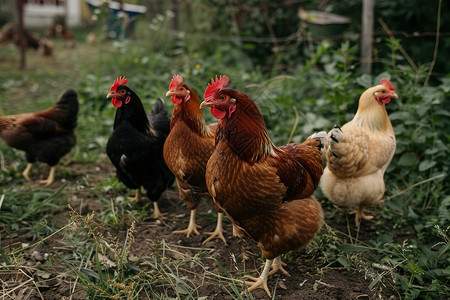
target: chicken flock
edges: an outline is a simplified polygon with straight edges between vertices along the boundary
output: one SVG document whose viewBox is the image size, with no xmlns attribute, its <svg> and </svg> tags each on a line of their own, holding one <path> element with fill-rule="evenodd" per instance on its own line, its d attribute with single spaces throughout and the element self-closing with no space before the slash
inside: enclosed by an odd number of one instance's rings
<svg viewBox="0 0 450 300">
<path fill-rule="evenodd" d="M 250 291 L 260 288 L 271 295 L 267 282 L 269 276 L 278 272 L 287 273 L 280 255 L 307 245 L 320 230 L 324 222 L 324 215 L 321 205 L 313 194 L 319 186 L 326 197 L 336 205 L 354 208 L 355 224 L 359 227 L 361 221 L 374 218 L 365 214 L 365 208 L 381 203 L 385 190 L 384 174 L 393 157 L 396 146 L 395 134 L 386 110 L 386 104 L 398 97 L 392 84 L 385 78 L 379 84 L 368 89 L 361 95 L 356 113 L 352 120 L 341 126 L 335 125 L 328 134 L 324 131 L 314 133 L 303 142 L 277 146 L 272 143 L 263 118 L 255 102 L 243 92 L 228 87 L 229 79 L 226 75 L 215 76 L 206 87 L 202 102 L 196 92 L 184 82 L 182 76 L 174 75 L 165 96 L 171 96 L 173 110 L 170 117 L 161 99 L 156 99 L 151 112 L 148 116 L 139 97 L 128 85 L 128 79 L 118 77 L 107 94 L 116 110 L 112 134 L 107 143 L 106 152 L 116 171 L 116 178 L 130 189 L 136 189 L 135 201 L 141 202 L 144 194 L 154 204 L 153 218 L 165 218 L 159 209 L 158 201 L 162 194 L 176 180 L 179 196 L 190 211 L 189 227 L 172 234 L 198 235 L 200 226 L 196 224 L 196 210 L 202 198 L 209 199 L 217 213 L 217 227 L 203 243 L 219 238 L 226 244 L 222 222 L 225 214 L 233 224 L 233 234 L 248 237 L 256 242 L 266 262 L 260 277 L 245 276 Z M 77 92 L 68 89 L 55 105 L 41 112 L 0 116 L 0 136 L 8 146 L 24 151 L 28 164 L 22 175 L 28 181 L 31 167 L 35 160 L 46 163 L 51 167 L 49 177 L 41 183 L 49 186 L 54 181 L 56 164 L 76 143 L 75 128 L 77 124 L 78 103 Z M 201 110 L 208 107 L 218 123 L 207 124 Z"/>
</svg>

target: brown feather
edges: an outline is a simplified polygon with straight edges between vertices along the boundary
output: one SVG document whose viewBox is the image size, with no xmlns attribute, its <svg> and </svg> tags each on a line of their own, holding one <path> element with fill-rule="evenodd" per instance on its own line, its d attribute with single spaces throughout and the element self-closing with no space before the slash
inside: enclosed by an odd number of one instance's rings
<svg viewBox="0 0 450 300">
<path fill-rule="evenodd" d="M 189 88 L 186 84 L 182 83 L 184 87 L 190 91 L 190 100 L 174 106 L 171 119 L 171 130 L 164 145 L 164 158 L 167 165 L 174 174 L 176 178 L 179 189 L 180 198 L 185 201 L 187 205 L 191 210 L 197 207 L 202 197 L 210 198 L 205 182 L 206 163 L 214 150 L 214 143 L 216 124 L 207 125 L 204 119 L 200 107 L 200 100 L 195 91 Z"/>
<path fill-rule="evenodd" d="M 225 88 L 216 94 L 215 99 L 222 95 L 226 95 L 236 100 L 236 109 L 231 116 L 220 119 L 216 139 L 216 149 L 208 161 L 206 177 L 207 185 L 217 206 L 223 209 L 236 226 L 257 242 L 266 258 L 272 259 L 281 254 L 305 246 L 315 235 L 323 223 L 323 213 L 320 204 L 311 195 L 317 186 L 323 170 L 323 162 L 317 141 L 308 141 L 303 144 L 291 144 L 277 148 L 270 140 L 264 121 L 255 103 L 246 95 L 237 91 Z"/>
</svg>

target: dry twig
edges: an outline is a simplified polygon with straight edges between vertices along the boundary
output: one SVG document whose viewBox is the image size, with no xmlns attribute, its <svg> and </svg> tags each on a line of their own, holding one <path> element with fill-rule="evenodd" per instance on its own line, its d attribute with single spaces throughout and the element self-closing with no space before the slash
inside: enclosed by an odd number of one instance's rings
<svg viewBox="0 0 450 300">
<path fill-rule="evenodd" d="M 417 186 L 442 177 L 446 176 L 445 172 L 444 174 L 437 175 L 435 176 L 424 180 L 416 183 L 397 193 L 391 196 L 385 198 L 381 201 L 387 201 L 400 195 Z"/>
<path fill-rule="evenodd" d="M 440 34 L 441 11 L 442 5 L 442 0 L 439 0 L 438 9 L 437 21 L 436 30 L 436 37 L 434 50 L 432 63 L 431 63 L 427 76 L 425 80 L 424 86 L 428 86 L 428 83 L 431 76 L 432 71 L 435 65 L 437 58 L 439 42 Z"/>
<path fill-rule="evenodd" d="M 418 68 L 417 66 L 412 59 L 407 53 L 404 48 L 400 45 L 399 44 L 399 49 L 402 54 L 414 70 L 417 74 L 418 70 Z M 395 39 L 395 37 L 394 35 L 385 22 L 380 18 L 378 20 L 381 25 L 383 28 L 383 29 L 388 35 L 391 39 Z"/>
</svg>

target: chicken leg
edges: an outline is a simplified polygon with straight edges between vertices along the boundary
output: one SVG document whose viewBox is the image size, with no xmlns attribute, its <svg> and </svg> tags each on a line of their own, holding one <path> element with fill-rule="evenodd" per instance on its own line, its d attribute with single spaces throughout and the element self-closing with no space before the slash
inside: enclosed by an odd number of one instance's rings
<svg viewBox="0 0 450 300">
<path fill-rule="evenodd" d="M 194 234 L 198 235 L 199 233 L 197 229 L 202 227 L 198 225 L 196 225 L 195 216 L 196 218 L 196 209 L 192 209 L 190 215 L 190 219 L 189 224 L 187 229 L 183 230 L 174 231 L 173 234 L 186 234 L 187 238 L 188 237 L 192 234 Z"/>
<path fill-rule="evenodd" d="M 128 197 L 129 200 L 136 203 L 139 203 L 141 199 L 142 195 L 141 187 L 139 187 L 136 191 L 135 197 Z"/>
<path fill-rule="evenodd" d="M 350 216 L 351 215 L 355 214 L 355 223 L 358 228 L 359 228 L 361 219 L 367 220 L 368 221 L 373 219 L 374 218 L 373 216 L 369 216 L 364 213 L 364 206 L 360 205 L 358 209 L 359 210 L 354 210 L 349 212 Z"/>
<path fill-rule="evenodd" d="M 56 166 L 51 166 L 49 173 L 49 174 L 46 180 L 41 180 L 39 181 L 40 183 L 45 185 L 46 186 L 50 186 L 54 181 L 56 169 Z"/>
<path fill-rule="evenodd" d="M 216 238 L 220 238 L 226 245 L 226 240 L 223 234 L 224 231 L 223 226 L 223 213 L 218 213 L 217 223 L 216 228 L 214 231 L 215 232 L 207 232 L 205 233 L 210 235 L 202 244 L 204 245 L 209 241 Z"/>
<path fill-rule="evenodd" d="M 160 212 L 158 203 L 157 201 L 153 201 L 154 212 L 152 216 L 153 219 L 162 219 L 164 215 L 164 214 Z"/>
<path fill-rule="evenodd" d="M 28 163 L 25 169 L 22 173 L 23 177 L 28 181 L 30 181 L 29 175 L 32 165 L 32 163 Z"/>
<path fill-rule="evenodd" d="M 271 260 L 267 259 L 263 270 L 261 274 L 258 278 L 247 275 L 244 276 L 244 278 L 248 279 L 253 281 L 245 281 L 245 283 L 249 286 L 248 290 L 251 291 L 255 290 L 259 288 L 264 289 L 270 298 L 271 294 L 268 288 L 267 281 L 273 260 Z"/>
</svg>

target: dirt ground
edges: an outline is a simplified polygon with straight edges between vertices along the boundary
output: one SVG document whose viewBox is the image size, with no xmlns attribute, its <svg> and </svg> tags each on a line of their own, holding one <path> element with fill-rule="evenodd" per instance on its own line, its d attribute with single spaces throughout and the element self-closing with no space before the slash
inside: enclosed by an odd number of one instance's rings
<svg viewBox="0 0 450 300">
<path fill-rule="evenodd" d="M 189 211 L 180 201 L 175 187 L 171 187 L 159 201 L 161 211 L 167 214 L 163 221 L 153 220 L 148 217 L 136 225 L 135 240 L 131 248 L 130 257 L 141 257 L 153 255 L 150 245 L 156 245 L 163 239 L 166 246 L 166 255 L 174 259 L 186 259 L 196 256 L 201 252 L 216 259 L 220 266 L 212 259 L 201 260 L 202 267 L 193 265 L 186 274 L 197 288 L 195 297 L 206 297 L 206 299 L 235 299 L 227 290 L 231 292 L 230 278 L 221 278 L 220 274 L 225 270 L 237 280 L 244 270 L 249 274 L 256 275 L 262 271 L 263 262 L 259 249 L 254 241 L 247 238 L 232 237 L 232 224 L 227 219 L 225 225 L 227 245 L 216 239 L 202 246 L 202 242 L 208 237 L 204 232 L 213 231 L 217 223 L 210 204 L 205 201 L 200 204 L 197 221 L 202 227 L 199 235 L 188 238 L 184 235 L 173 235 L 172 231 L 186 228 L 189 220 Z M 396 293 L 387 287 L 369 290 L 370 279 L 365 279 L 365 271 L 350 271 L 335 265 L 329 266 L 319 263 L 303 250 L 295 252 L 286 268 L 290 276 L 277 274 L 269 278 L 268 285 L 276 299 L 398 299 Z M 46 239 L 45 245 L 30 250 L 26 263 L 31 267 L 27 270 L 0 274 L 3 283 L 15 285 L 19 282 L 25 283 L 14 291 L 15 299 L 85 299 L 87 295 L 75 282 L 73 274 L 69 274 L 65 266 L 57 266 L 53 265 L 45 270 L 48 274 L 38 274 L 43 268 L 34 268 L 37 264 L 43 266 L 50 257 L 43 257 L 44 252 L 52 256 L 63 256 L 67 249 L 61 245 L 60 237 Z M 76 186 L 75 182 L 83 179 L 86 185 L 92 186 L 110 177 L 113 171 L 109 163 L 87 166 L 82 163 L 73 163 L 65 167 L 71 174 L 68 179 L 68 187 Z M 97 196 L 88 189 L 66 188 L 63 192 L 74 209 L 85 214 L 93 211 L 100 212 L 103 208 L 97 200 Z M 70 217 L 69 210 L 56 213 L 57 223 L 62 227 L 67 224 Z M 262 289 L 252 292 L 255 299 L 270 299 Z M 327 218 L 326 222 L 331 227 L 336 226 L 340 230 L 346 230 L 344 223 L 336 224 L 334 220 Z M 125 229 L 108 232 L 122 240 L 125 235 Z M 369 239 L 377 233 L 369 228 L 366 232 L 359 233 Z M 50 187 L 55 190 L 64 183 L 57 181 Z M 15 244 L 22 242 L 18 236 L 9 242 Z M 147 299 L 147 295 L 142 295 L 141 299 Z M 244 286 L 237 284 L 243 290 Z M 148 216 L 152 213 L 149 208 Z"/>
</svg>

